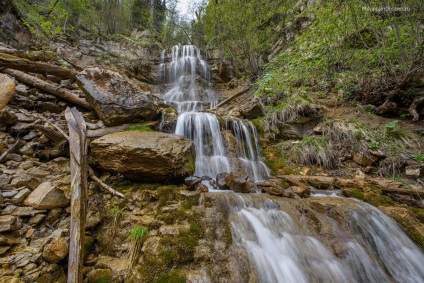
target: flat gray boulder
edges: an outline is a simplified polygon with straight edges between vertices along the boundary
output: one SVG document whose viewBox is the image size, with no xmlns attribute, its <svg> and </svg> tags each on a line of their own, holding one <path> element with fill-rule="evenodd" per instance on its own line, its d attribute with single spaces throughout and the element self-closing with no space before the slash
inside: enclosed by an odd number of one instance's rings
<svg viewBox="0 0 424 283">
<path fill-rule="evenodd" d="M 150 93 L 150 89 L 146 86 L 138 84 L 122 74 L 111 70 L 97 67 L 92 67 L 81 71 L 77 76 L 77 83 L 86 95 L 88 101 L 92 106 L 99 118 L 103 121 L 106 126 L 114 126 L 129 123 L 135 123 L 143 120 L 148 121 L 158 118 L 160 112 L 159 105 L 160 99 Z"/>
<path fill-rule="evenodd" d="M 125 131 L 106 135 L 92 142 L 90 154 L 92 162 L 103 170 L 119 173 L 121 173 L 129 179 L 148 182 L 160 182 L 183 181 L 186 177 L 190 176 L 194 173 L 195 165 L 195 151 L 193 143 L 188 139 L 182 136 L 157 132 L 153 132 Z"/>
</svg>

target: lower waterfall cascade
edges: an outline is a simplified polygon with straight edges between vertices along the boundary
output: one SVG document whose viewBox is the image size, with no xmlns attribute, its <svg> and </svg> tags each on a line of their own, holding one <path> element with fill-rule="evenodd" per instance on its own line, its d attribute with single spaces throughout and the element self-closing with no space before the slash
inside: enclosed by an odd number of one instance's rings
<svg viewBox="0 0 424 283">
<path fill-rule="evenodd" d="M 344 222 L 323 213 L 316 222 L 326 227 L 324 231 L 317 232 L 311 225 L 301 221 L 304 217 L 303 213 L 296 210 L 296 203 L 302 200 L 286 200 L 280 202 L 264 194 L 213 193 L 218 195 L 229 211 L 229 220 L 234 244 L 246 251 L 257 275 L 257 280 L 262 283 L 341 282 L 424 282 L 424 254 L 392 220 L 373 206 L 353 199 L 325 197 L 312 197 L 314 202 L 320 200 L 339 207 L 337 211 L 342 211 Z M 169 85 L 168 89 L 163 95 L 163 99 L 179 112 L 174 134 L 186 136 L 195 144 L 196 153 L 195 176 L 208 176 L 212 178 L 222 172 L 234 172 L 246 174 L 254 181 L 264 180 L 270 173 L 262 158 L 258 142 L 256 130 L 252 123 L 235 117 L 227 117 L 223 122 L 214 114 L 204 111 L 217 104 L 218 98 L 210 87 L 210 71 L 198 48 L 192 45 L 178 46 L 172 48 L 170 54 L 163 52 L 159 69 L 161 80 Z M 235 137 L 234 156 L 229 156 L 226 144 L 230 143 L 229 133 Z M 333 246 L 325 238 L 338 239 Z"/>
</svg>

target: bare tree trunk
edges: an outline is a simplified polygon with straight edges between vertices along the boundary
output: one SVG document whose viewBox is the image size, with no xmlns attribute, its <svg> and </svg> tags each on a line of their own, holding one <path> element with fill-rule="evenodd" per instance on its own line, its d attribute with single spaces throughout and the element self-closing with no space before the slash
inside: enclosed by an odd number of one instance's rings
<svg viewBox="0 0 424 283">
<path fill-rule="evenodd" d="M 73 79 L 76 77 L 77 71 L 60 67 L 55 65 L 42 62 L 38 62 L 0 52 L 0 67 L 9 68 L 24 71 L 39 73 L 43 73 L 52 75 L 68 79 Z"/>
<path fill-rule="evenodd" d="M 87 156 L 88 145 L 86 142 L 86 125 L 81 113 L 74 108 L 72 110 L 68 107 L 65 112 L 65 116 L 68 123 L 69 130 L 70 146 L 71 172 L 71 215 L 70 238 L 70 242 L 68 266 L 68 283 L 82 283 L 83 278 L 82 274 L 84 251 L 86 214 L 87 202 L 87 196 L 88 184 L 87 179 L 88 175 Z"/>
<path fill-rule="evenodd" d="M 1 71 L 13 76 L 18 80 L 32 86 L 40 89 L 56 96 L 83 107 L 88 109 L 92 108 L 90 104 L 84 99 L 79 97 L 75 94 L 68 90 L 64 88 L 60 88 L 59 86 L 49 82 L 44 81 L 35 77 L 19 71 L 7 68 Z"/>
</svg>

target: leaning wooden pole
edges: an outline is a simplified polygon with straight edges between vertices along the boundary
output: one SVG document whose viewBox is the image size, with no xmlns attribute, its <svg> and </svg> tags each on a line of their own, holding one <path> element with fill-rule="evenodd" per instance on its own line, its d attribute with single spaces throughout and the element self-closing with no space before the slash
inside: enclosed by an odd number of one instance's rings
<svg viewBox="0 0 424 283">
<path fill-rule="evenodd" d="M 87 184 L 88 172 L 87 159 L 86 126 L 83 116 L 75 108 L 71 109 L 68 107 L 65 112 L 65 116 L 68 123 L 70 140 L 69 145 L 70 149 L 71 171 L 71 215 L 70 242 L 68 266 L 68 283 L 81 283 L 83 280 L 82 270 L 83 266 L 85 227 L 87 204 L 87 192 L 88 188 Z"/>
</svg>

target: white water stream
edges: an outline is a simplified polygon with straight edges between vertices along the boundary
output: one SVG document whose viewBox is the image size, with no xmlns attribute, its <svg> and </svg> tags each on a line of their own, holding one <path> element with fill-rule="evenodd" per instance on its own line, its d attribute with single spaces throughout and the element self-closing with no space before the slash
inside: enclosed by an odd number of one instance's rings
<svg viewBox="0 0 424 283">
<path fill-rule="evenodd" d="M 254 266 L 260 282 L 265 283 L 338 282 L 336 283 L 355 282 L 399 282 L 424 283 L 424 254 L 395 223 L 377 209 L 367 204 L 348 199 L 332 198 L 333 200 L 342 202 L 344 222 L 327 216 L 321 216 L 320 223 L 331 228 L 323 236 L 312 229 L 310 225 L 299 220 L 304 216 L 292 207 L 286 207 L 264 195 L 226 193 L 222 196 L 230 212 L 229 216 L 234 243 L 247 251 Z M 209 85 L 210 71 L 197 46 L 174 46 L 169 53 L 164 50 L 159 68 L 162 81 L 168 85 L 168 89 L 162 97 L 167 103 L 175 107 L 179 113 L 175 133 L 186 137 L 193 141 L 196 149 L 196 162 L 195 175 L 214 178 L 219 172 L 235 172 L 249 175 L 251 179 L 257 181 L 269 176 L 269 171 L 261 157 L 256 131 L 252 123 L 231 116 L 220 122 L 216 115 L 202 111 L 217 104 L 217 97 Z M 326 241 L 326 237 L 340 239 L 341 248 L 339 252 Z M 231 144 L 230 132 L 235 139 L 233 156 L 230 156 L 225 144 Z M 223 129 L 227 134 L 223 136 Z"/>
</svg>

